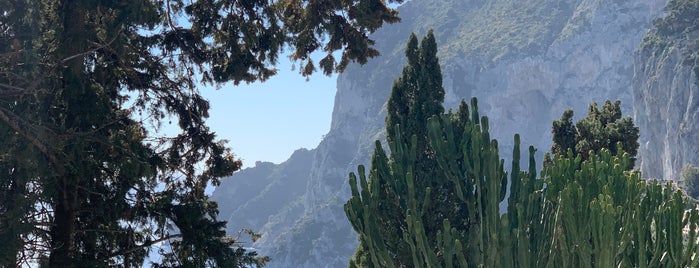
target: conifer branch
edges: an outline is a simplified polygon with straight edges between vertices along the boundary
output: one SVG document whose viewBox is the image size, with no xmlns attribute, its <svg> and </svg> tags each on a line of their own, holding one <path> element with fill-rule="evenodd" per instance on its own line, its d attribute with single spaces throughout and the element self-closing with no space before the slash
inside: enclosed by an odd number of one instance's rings
<svg viewBox="0 0 699 268">
<path fill-rule="evenodd" d="M 126 249 L 121 251 L 115 252 L 111 254 L 104 259 L 107 259 L 112 258 L 118 256 L 124 256 L 144 248 L 150 247 L 158 243 L 172 239 L 182 237 L 182 234 L 173 234 L 162 237 L 158 239 L 146 242 L 142 245 Z"/>
<path fill-rule="evenodd" d="M 0 108 L 0 120 L 4 121 L 7 125 L 26 140 L 33 145 L 41 152 L 48 157 L 50 161 L 55 167 L 59 174 L 63 174 L 63 168 L 62 164 L 58 161 L 57 157 L 37 138 L 29 134 L 22 129 L 17 122 L 10 117 L 7 113 L 13 114 L 12 113 L 3 108 Z M 13 115 L 16 119 L 18 117 Z"/>
</svg>

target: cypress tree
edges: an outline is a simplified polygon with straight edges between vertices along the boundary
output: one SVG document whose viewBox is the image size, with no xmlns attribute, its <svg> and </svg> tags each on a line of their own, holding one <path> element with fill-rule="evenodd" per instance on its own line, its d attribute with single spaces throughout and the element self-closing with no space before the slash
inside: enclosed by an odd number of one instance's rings
<svg viewBox="0 0 699 268">
<path fill-rule="evenodd" d="M 443 115 L 444 90 L 442 84 L 441 70 L 437 56 L 437 46 L 433 32 L 429 31 L 420 43 L 414 34 L 409 37 L 405 52 L 407 63 L 400 77 L 395 81 L 388 101 L 386 122 L 387 140 L 392 153 L 391 158 L 387 159 L 379 142 L 374 153 L 368 179 L 371 185 L 378 185 L 375 192 L 377 199 L 383 201 L 377 203 L 376 210 L 380 216 L 375 219 L 380 227 L 378 236 L 384 240 L 365 241 L 360 237 L 361 242 L 352 264 L 356 266 L 368 266 L 365 250 L 371 250 L 371 243 L 385 244 L 387 250 L 393 256 L 391 262 L 398 267 L 415 265 L 410 250 L 410 244 L 405 241 L 404 237 L 411 224 L 406 219 L 409 205 L 406 200 L 407 185 L 393 174 L 386 171 L 389 166 L 402 165 L 410 165 L 415 189 L 423 189 L 415 192 L 417 200 L 427 199 L 424 211 L 430 211 L 419 216 L 419 221 L 424 222 L 425 232 L 431 243 L 435 242 L 436 234 L 442 230 L 444 219 L 450 219 L 454 222 L 463 222 L 461 213 L 464 209 L 453 205 L 456 198 L 453 192 L 453 188 L 438 172 L 434 149 L 429 146 L 428 118 Z M 398 150 L 415 152 L 414 158 L 395 159 L 394 155 L 399 155 Z M 464 104 L 459 110 L 462 116 L 468 117 L 468 108 Z M 432 189 L 431 193 L 423 192 L 427 188 Z M 413 147 L 400 148 L 411 143 Z"/>
<path fill-rule="evenodd" d="M 443 114 L 444 90 L 442 86 L 441 70 L 437 56 L 437 47 L 433 32 L 429 31 L 418 46 L 417 38 L 414 33 L 409 37 L 405 52 L 408 63 L 404 68 L 400 77 L 394 82 L 388 102 L 386 119 L 387 139 L 388 143 L 399 142 L 408 142 L 414 134 L 417 138 L 418 146 L 422 147 L 417 151 L 427 153 L 427 119 L 435 115 Z M 403 140 L 396 140 L 397 131 L 402 131 Z"/>
<path fill-rule="evenodd" d="M 413 171 L 417 188 L 422 189 L 435 185 L 436 181 L 434 151 L 428 146 L 427 119 L 433 116 L 441 115 L 444 111 L 443 105 L 444 93 L 440 68 L 437 56 L 437 47 L 433 32 L 429 31 L 419 44 L 415 34 L 411 34 L 406 45 L 405 53 L 407 60 L 407 65 L 403 68 L 402 75 L 394 82 L 387 106 L 386 128 L 387 138 L 393 153 L 399 144 L 410 144 L 414 140 L 416 154 L 415 159 L 409 161 L 416 166 Z M 404 220 L 406 206 L 405 201 L 391 188 L 397 184 L 391 174 L 385 172 L 391 162 L 400 161 L 392 158 L 389 160 L 381 148 L 381 143 L 377 143 L 372 162 L 369 178 L 373 185 L 378 185 L 376 195 L 383 201 L 378 203 L 376 209 L 382 216 L 376 219 L 379 226 L 380 236 L 387 238 L 383 242 L 389 252 L 393 255 L 393 264 L 397 266 L 413 266 L 412 257 L 409 253 L 409 246 L 403 239 L 404 230 L 408 228 L 408 223 Z M 428 225 L 430 238 L 440 229 L 442 220 L 446 213 L 440 213 L 446 206 L 441 206 L 439 202 L 431 202 L 434 214 L 424 215 L 424 219 L 439 224 Z M 356 256 L 363 256 L 363 251 L 369 248 L 366 241 L 362 241 Z M 432 196 L 436 201 L 442 194 Z M 357 263 L 362 258 L 356 258 Z M 356 263 L 352 265 L 362 265 Z"/>
</svg>

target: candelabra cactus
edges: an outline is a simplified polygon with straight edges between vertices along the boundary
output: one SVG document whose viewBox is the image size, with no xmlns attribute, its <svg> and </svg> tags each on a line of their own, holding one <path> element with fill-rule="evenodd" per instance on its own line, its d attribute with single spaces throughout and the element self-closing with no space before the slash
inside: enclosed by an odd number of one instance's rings
<svg viewBox="0 0 699 268">
<path fill-rule="evenodd" d="M 414 35 L 406 50 L 410 61 L 391 96 L 387 121 L 389 157 L 377 140 L 368 176 L 363 166 L 359 166 L 357 174 L 350 173 L 351 198 L 345 205 L 345 211 L 355 231 L 359 234 L 360 244 L 350 266 L 359 267 L 699 267 L 699 209 L 689 207 L 688 199 L 668 185 L 642 180 L 639 172 L 629 171 L 633 159 L 619 145 L 613 154 L 607 149 L 588 153 L 584 159 L 571 150 L 565 155 L 555 155 L 548 160 L 544 171 L 537 173 L 533 147 L 529 147 L 528 170 L 521 170 L 520 136 L 515 134 L 510 173 L 504 171 L 504 161 L 499 157 L 498 142 L 490 138 L 488 117 L 479 115 L 477 99 L 472 99 L 470 107 L 463 101 L 455 112 L 442 113 L 443 107 L 432 107 L 443 100 L 443 90 L 435 75 L 423 72 L 439 71 L 438 67 L 426 68 L 420 64 L 435 64 L 436 54 L 434 38 L 430 33 L 418 50 Z M 507 197 L 507 210 L 501 210 L 500 205 Z"/>
<path fill-rule="evenodd" d="M 510 178 L 508 209 L 502 214 L 498 207 L 505 197 L 508 174 L 503 171 L 503 161 L 499 159 L 497 142 L 489 138 L 487 117 L 474 122 L 465 112 L 466 106 L 462 105 L 458 112 L 436 116 L 428 120 L 428 132 L 439 176 L 429 187 L 417 188 L 414 175 L 415 137 L 409 145 L 391 144 L 391 160 L 387 160 L 381 146 L 377 143 L 374 165 L 367 182 L 363 167 L 359 168 L 361 192 L 357 186 L 356 175 L 351 174 L 352 197 L 345 207 L 349 218 L 371 257 L 371 263 L 380 267 L 416 266 L 420 267 L 696 267 L 699 263 L 699 250 L 697 232 L 699 225 L 699 210 L 689 207 L 689 201 L 668 185 L 642 180 L 639 173 L 625 170 L 630 161 L 627 154 L 615 155 L 605 150 L 585 161 L 572 155 L 554 157 L 541 176 L 537 178 L 534 148 L 529 147 L 529 170 L 520 171 L 519 138 L 516 134 Z M 453 203 L 443 204 L 460 213 L 458 219 L 445 219 L 433 238 L 427 233 L 424 218 L 429 216 L 433 193 L 439 188 L 456 197 Z M 393 193 L 389 201 L 397 211 L 390 215 L 376 212 L 381 203 L 386 201 L 387 193 Z M 402 227 L 399 237 L 390 237 L 397 232 L 387 232 L 385 223 L 392 220 Z M 396 244 L 405 244 L 403 256 L 410 260 L 397 260 Z M 476 114 L 477 104 L 474 99 L 470 114 Z"/>
<path fill-rule="evenodd" d="M 599 155 L 592 155 L 591 159 L 583 162 L 578 158 L 569 157 L 554 159 L 553 165 L 548 168 L 544 176 L 547 187 L 544 191 L 546 196 L 546 205 L 557 207 L 553 221 L 553 233 L 548 234 L 553 240 L 546 266 L 551 267 L 696 267 L 699 263 L 699 251 L 696 230 L 699 225 L 696 207 L 686 210 L 689 206 L 688 199 L 669 185 L 662 185 L 655 181 L 642 180 L 639 173 L 626 171 L 626 166 L 632 163 L 627 154 L 612 156 L 609 150 L 602 150 Z"/>
<path fill-rule="evenodd" d="M 367 182 L 363 166 L 358 169 L 361 189 L 357 188 L 357 175 L 350 174 L 350 184 L 352 188 L 352 197 L 345 207 L 348 217 L 371 256 L 372 263 L 388 267 L 411 264 L 422 267 L 468 266 L 479 264 L 488 267 L 499 267 L 512 262 L 512 258 L 502 258 L 503 248 L 510 248 L 506 231 L 508 226 L 499 212 L 499 205 L 506 197 L 507 173 L 503 171 L 504 162 L 499 159 L 497 142 L 489 138 L 487 117 L 478 118 L 477 103 L 473 98 L 470 114 L 467 105 L 463 102 L 457 113 L 450 113 L 432 117 L 428 122 L 428 133 L 438 171 L 430 182 L 421 182 L 425 187 L 417 187 L 415 172 L 416 136 L 411 139 L 411 144 L 390 143 L 391 161 L 386 161 L 382 147 L 377 143 L 373 163 L 377 168 L 372 168 Z M 394 226 L 401 226 L 403 242 L 411 252 L 409 259 L 396 259 L 398 252 L 393 252 L 385 241 L 392 238 L 383 236 L 399 232 L 386 232 L 378 218 L 389 215 L 375 213 L 379 203 L 386 201 L 387 193 L 394 193 L 393 208 L 402 211 L 393 215 L 403 215 L 401 222 Z M 424 218 L 433 217 L 431 209 L 435 200 L 432 195 L 438 191 L 454 202 L 439 204 L 445 206 L 452 215 L 439 215 L 444 219 L 439 226 L 426 226 Z M 432 238 L 428 236 L 427 229 L 440 229 Z M 399 132 L 395 140 L 402 140 Z"/>
</svg>

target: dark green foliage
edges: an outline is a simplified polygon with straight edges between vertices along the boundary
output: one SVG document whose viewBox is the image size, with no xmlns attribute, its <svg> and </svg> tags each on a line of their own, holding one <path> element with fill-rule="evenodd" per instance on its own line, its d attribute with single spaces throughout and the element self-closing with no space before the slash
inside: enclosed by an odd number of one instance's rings
<svg viewBox="0 0 699 268">
<path fill-rule="evenodd" d="M 664 9 L 667 15 L 654 20 L 654 25 L 657 29 L 657 33 L 664 36 L 672 36 L 689 33 L 699 29 L 699 1 L 695 0 L 670 0 Z"/>
<path fill-rule="evenodd" d="M 436 233 L 434 240 L 425 234 L 425 223 L 411 215 L 430 214 L 425 208 L 428 200 L 416 198 L 417 192 L 432 193 L 432 188 L 420 190 L 414 187 L 411 165 L 402 166 L 400 160 L 415 154 L 404 145 L 396 148 L 391 157 L 396 160 L 386 171 L 396 180 L 394 190 L 403 194 L 395 194 L 407 204 L 405 219 L 408 223 L 402 238 L 409 244 L 414 266 L 425 267 L 696 267 L 699 262 L 691 256 L 699 253 L 696 230 L 699 226 L 699 211 L 695 208 L 685 211 L 689 203 L 680 192 L 673 190 L 671 186 L 642 180 L 639 173 L 626 171 L 631 162 L 629 154 L 613 155 L 605 148 L 585 161 L 572 155 L 554 158 L 538 179 L 534 159 L 534 147 L 529 149 L 529 171 L 520 171 L 519 137 L 515 135 L 515 144 L 507 213 L 501 214 L 499 208 L 507 181 L 503 180 L 502 162 L 497 160 L 497 142 L 483 144 L 482 139 L 487 133 L 474 128 L 460 146 L 455 144 L 458 131 L 453 131 L 455 123 L 443 120 L 451 115 L 445 115 L 441 119 L 433 118 L 430 122 L 431 145 L 434 146 L 442 176 L 457 185 L 454 191 L 459 198 L 451 205 L 468 207 L 463 219 L 470 224 L 455 223 L 445 219 L 441 232 Z M 389 248 L 377 246 L 390 239 L 373 231 L 384 214 L 375 213 L 374 204 L 381 204 L 378 188 L 371 188 L 374 181 L 363 176 L 364 169 L 358 169 L 361 189 L 357 187 L 357 178 L 353 173 L 350 180 L 353 196 L 346 206 L 348 217 L 360 234 L 360 239 L 377 245 L 361 252 L 362 262 L 353 262 L 356 267 L 400 267 L 390 262 L 393 256 Z"/>
<path fill-rule="evenodd" d="M 639 172 L 629 171 L 633 160 L 621 141 L 613 148 L 602 147 L 586 155 L 574 155 L 572 149 L 551 159 L 542 172 L 537 176 L 534 147 L 529 147 L 528 171 L 520 169 L 520 137 L 515 134 L 512 167 L 509 177 L 509 195 L 507 211 L 500 211 L 500 205 L 505 199 L 508 187 L 508 176 L 498 152 L 498 141 L 490 139 L 488 118 L 478 114 L 477 100 L 473 99 L 470 108 L 463 102 L 457 111 L 432 116 L 426 120 L 427 140 L 398 125 L 392 128 L 388 125 L 390 157 L 386 156 L 381 144 L 377 142 L 368 177 L 362 165 L 350 176 L 351 198 L 345 205 L 346 216 L 359 236 L 360 244 L 349 267 L 674 267 L 697 267 L 699 250 L 699 211 L 696 207 L 685 210 L 689 204 L 688 199 L 668 185 L 642 180 Z M 572 112 L 564 112 L 564 119 L 556 124 L 561 130 L 560 143 L 571 145 L 571 134 L 581 130 L 599 134 L 601 126 L 620 122 L 621 112 L 609 103 L 599 112 L 593 104 L 589 118 L 573 131 Z M 417 160 L 421 157 L 433 165 L 430 170 Z M 425 157 L 418 148 L 427 148 L 430 157 Z M 407 48 L 416 47 L 412 37 Z M 425 171 L 432 177 L 420 178 Z M 411 138 L 403 137 L 404 132 L 410 134 Z"/>
<path fill-rule="evenodd" d="M 694 199 L 699 199 L 699 168 L 696 167 L 690 164 L 686 164 L 682 169 L 680 175 L 680 184 L 687 194 L 689 196 Z"/>
<path fill-rule="evenodd" d="M 620 104 L 620 100 L 613 103 L 607 100 L 600 111 L 595 103 L 591 104 L 589 108 L 587 117 L 583 118 L 573 125 L 573 110 L 566 110 L 560 119 L 553 122 L 552 133 L 553 144 L 550 152 L 555 156 L 565 156 L 570 149 L 574 155 L 582 154 L 583 160 L 589 159 L 590 155 L 599 153 L 601 149 L 605 148 L 612 151 L 613 154 L 617 154 L 617 143 L 621 143 L 621 149 L 631 155 L 632 163 L 628 168 L 629 170 L 633 168 L 633 160 L 638 150 L 639 129 L 633 123 L 633 119 L 629 117 L 622 118 Z"/>
<path fill-rule="evenodd" d="M 319 66 L 325 74 L 341 70 L 351 61 L 362 63 L 377 54 L 368 35 L 383 24 L 398 21 L 397 13 L 378 0 L 344 1 L 193 1 L 171 0 L 103 1 L 12 0 L 0 2 L 0 190 L 0 267 L 13 267 L 28 262 L 40 262 L 51 267 L 99 267 L 110 266 L 141 267 L 149 252 L 162 255 L 158 266 L 211 267 L 262 266 L 267 260 L 244 250 L 241 243 L 225 236 L 224 223 L 217 221 L 218 208 L 204 193 L 205 189 L 239 168 L 241 164 L 205 125 L 210 104 L 198 92 L 196 83 L 250 82 L 266 79 L 275 73 L 274 65 L 283 47 L 291 49 L 293 59 L 300 61 L 302 75 L 309 75 L 316 70 L 308 55 L 316 50 L 326 53 Z M 168 136 L 154 130 L 174 119 L 178 132 Z M 338 61 L 331 56 L 334 51 L 343 51 Z"/>
<path fill-rule="evenodd" d="M 408 142 L 412 135 L 416 135 L 420 144 L 426 144 L 427 137 L 426 132 L 427 126 L 426 121 L 430 116 L 442 114 L 444 110 L 442 103 L 444 99 L 444 90 L 442 86 L 441 70 L 436 55 L 437 51 L 436 42 L 431 30 L 418 46 L 418 39 L 413 33 L 409 38 L 405 53 L 409 63 L 404 68 L 402 74 L 394 83 L 388 102 L 388 114 L 386 120 L 388 142 Z M 395 140 L 397 131 L 403 131 L 403 140 L 399 141 Z M 423 152 L 428 149 L 423 148 L 417 150 Z"/>
<path fill-rule="evenodd" d="M 576 146 L 577 134 L 577 130 L 573 122 L 573 116 L 574 112 L 570 109 L 565 111 L 560 119 L 553 122 L 552 133 L 553 144 L 551 150 L 552 153 L 561 155 L 565 155 L 568 149 L 574 150 Z"/>
<path fill-rule="evenodd" d="M 416 158 L 411 160 L 401 160 L 417 166 L 412 170 L 416 189 L 423 189 L 439 183 L 434 180 L 436 163 L 433 158 L 434 152 L 428 145 L 427 118 L 442 114 L 444 110 L 442 104 L 444 97 L 440 67 L 437 57 L 437 48 L 434 34 L 430 31 L 419 44 L 414 33 L 410 36 L 405 53 L 409 63 L 403 70 L 402 76 L 394 82 L 391 96 L 388 102 L 388 114 L 386 119 L 388 144 L 408 144 L 415 139 Z M 377 222 L 381 227 L 377 230 L 386 240 L 379 243 L 395 256 L 392 262 L 397 266 L 412 266 L 413 260 L 409 252 L 411 247 L 403 240 L 404 230 L 409 227 L 409 223 L 402 219 L 407 216 L 404 208 L 407 204 L 399 202 L 401 197 L 391 188 L 396 182 L 392 174 L 385 172 L 395 159 L 389 160 L 378 142 L 372 160 L 372 169 L 369 174 L 379 198 L 386 201 L 375 204 L 375 209 L 385 216 L 377 218 Z M 447 193 L 438 189 L 433 196 L 417 193 L 422 198 L 432 198 L 430 209 L 434 213 L 422 215 L 422 220 L 429 222 L 426 226 L 428 235 L 433 236 L 442 227 L 442 219 L 455 216 L 451 210 L 438 200 L 450 199 Z M 363 251 L 378 245 L 376 241 L 363 241 L 357 253 L 357 261 L 362 262 Z"/>
<path fill-rule="evenodd" d="M 443 113 L 444 90 L 442 86 L 441 71 L 437 56 L 437 46 L 433 32 L 429 31 L 418 46 L 417 37 L 411 33 L 406 49 L 406 55 L 408 62 L 401 76 L 394 82 L 391 96 L 388 102 L 388 114 L 386 119 L 387 139 L 389 143 L 404 143 L 409 144 L 414 135 L 416 142 L 416 153 L 414 175 L 417 188 L 422 189 L 437 184 L 435 173 L 436 163 L 433 157 L 433 149 L 428 146 L 427 123 L 427 118 Z M 440 200 L 449 199 L 448 193 L 436 188 L 431 198 L 435 202 L 431 202 L 430 209 L 433 213 L 424 215 L 424 220 L 428 222 L 425 227 L 428 235 L 436 233 L 441 227 L 443 218 L 453 217 L 453 212 L 441 205 Z M 402 138 L 397 137 L 399 131 Z"/>
</svg>

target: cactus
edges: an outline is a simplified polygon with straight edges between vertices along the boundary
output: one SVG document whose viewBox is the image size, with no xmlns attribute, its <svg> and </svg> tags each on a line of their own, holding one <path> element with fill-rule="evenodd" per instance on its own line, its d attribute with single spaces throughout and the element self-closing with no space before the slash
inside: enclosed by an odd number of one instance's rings
<svg viewBox="0 0 699 268">
<path fill-rule="evenodd" d="M 510 251 L 509 234 L 503 231 L 508 229 L 507 218 L 500 215 L 499 206 L 506 196 L 507 173 L 503 171 L 504 162 L 499 158 L 497 142 L 490 139 L 487 116 L 475 121 L 469 115 L 477 115 L 477 101 L 473 99 L 470 114 L 464 102 L 457 113 L 451 113 L 435 116 L 428 120 L 427 130 L 439 173 L 430 181 L 415 181 L 417 138 L 413 136 L 410 144 L 389 143 L 392 152 L 388 166 L 383 159 L 385 155 L 379 143 L 376 147 L 368 182 L 363 167 L 359 168 L 361 192 L 357 186 L 357 175 L 350 174 L 352 197 L 345 206 L 348 217 L 371 257 L 371 261 L 375 266 L 410 265 L 425 267 L 466 266 L 500 267 L 515 260 L 501 257 L 504 251 Z M 400 215 L 402 219 L 399 224 L 404 247 L 410 249 L 410 258 L 403 258 L 389 246 L 381 246 L 398 232 L 382 232 L 381 218 L 386 215 L 376 211 L 387 211 L 378 208 L 380 203 L 387 201 L 393 204 L 393 208 L 400 211 L 392 216 Z M 433 222 L 424 220 L 432 216 L 435 204 L 449 207 L 443 210 L 453 213 L 445 216 L 438 226 L 427 226 Z M 445 195 L 450 202 L 433 198 L 436 192 Z M 386 193 L 395 193 L 396 200 L 388 201 Z M 399 131 L 394 140 L 403 140 Z M 434 235 L 428 230 L 438 230 Z M 371 209 L 377 209 L 371 216 Z"/>
<path fill-rule="evenodd" d="M 608 149 L 592 155 L 586 162 L 570 153 L 564 157 L 556 156 L 538 178 L 533 147 L 529 148 L 529 171 L 520 170 L 520 138 L 515 134 L 507 213 L 501 214 L 499 204 L 504 200 L 508 174 L 503 171 L 503 161 L 499 159 L 497 142 L 489 138 L 487 117 L 474 121 L 468 115 L 477 114 L 475 99 L 469 113 L 464 113 L 465 104 L 456 112 L 432 117 L 428 122 L 429 143 L 433 150 L 439 178 L 418 184 L 415 177 L 416 137 L 411 138 L 411 144 L 391 144 L 392 153 L 389 161 L 377 142 L 375 160 L 367 183 L 363 168 L 359 168 L 359 191 L 356 174 L 349 177 L 353 196 L 346 206 L 348 216 L 371 256 L 372 265 L 382 267 L 414 266 L 419 267 L 696 267 L 699 263 L 699 246 L 697 232 L 699 225 L 699 210 L 689 207 L 688 199 L 668 185 L 642 180 L 639 173 L 625 170 L 631 162 L 627 154 L 613 155 Z M 459 211 L 446 217 L 439 226 L 427 226 L 436 191 L 445 192 L 454 197 L 451 202 L 439 204 Z M 394 233 L 382 231 L 382 221 L 399 215 L 400 236 L 390 237 Z M 391 215 L 374 210 L 387 200 L 398 212 Z M 407 252 L 398 253 L 394 244 L 401 244 Z M 436 228 L 440 230 L 432 235 L 427 230 Z M 395 193 L 389 200 L 387 193 Z"/>
<path fill-rule="evenodd" d="M 698 260 L 693 256 L 699 256 L 695 231 L 699 224 L 696 207 L 685 211 L 689 204 L 688 199 L 669 185 L 661 185 L 657 182 L 641 180 L 639 173 L 625 170 L 632 162 L 628 154 L 622 152 L 614 157 L 606 148 L 597 155 L 592 154 L 590 160 L 581 163 L 580 157 L 573 159 L 569 157 L 556 159 L 545 175 L 546 183 L 553 191 L 547 191 L 548 203 L 558 207 L 555 219 L 554 232 L 550 235 L 555 239 L 548 263 L 548 267 L 696 267 Z M 571 173 L 570 168 L 580 166 Z"/>
<path fill-rule="evenodd" d="M 444 98 L 439 81 L 417 80 L 410 84 L 405 79 L 436 76 L 419 73 L 435 69 L 412 65 L 404 70 L 404 77 L 396 82 L 389 105 L 387 125 L 389 157 L 377 140 L 368 176 L 363 166 L 349 176 L 352 197 L 345 205 L 345 212 L 361 241 L 350 267 L 699 267 L 699 209 L 689 207 L 688 199 L 668 185 L 642 180 L 639 172 L 629 171 L 634 161 L 619 144 L 615 150 L 604 149 L 586 154 L 584 159 L 570 150 L 564 155 L 556 155 L 547 159 L 544 171 L 537 173 L 534 147 L 529 147 L 528 170 L 521 170 L 520 136 L 515 134 L 511 172 L 504 172 L 504 161 L 499 157 L 498 142 L 490 138 L 488 118 L 479 114 L 477 99 L 472 99 L 470 108 L 463 100 L 456 112 L 441 113 L 442 109 L 434 106 L 435 99 L 414 97 Z M 408 51 L 410 64 L 435 61 L 415 58 L 416 42 L 412 36 Z M 429 48 L 431 57 L 435 57 L 434 36 L 424 39 L 420 49 Z M 414 103 L 404 108 L 399 100 L 418 99 L 429 104 Z M 507 210 L 501 211 L 500 206 L 509 191 Z M 436 89 L 436 95 L 424 91 Z"/>
</svg>

